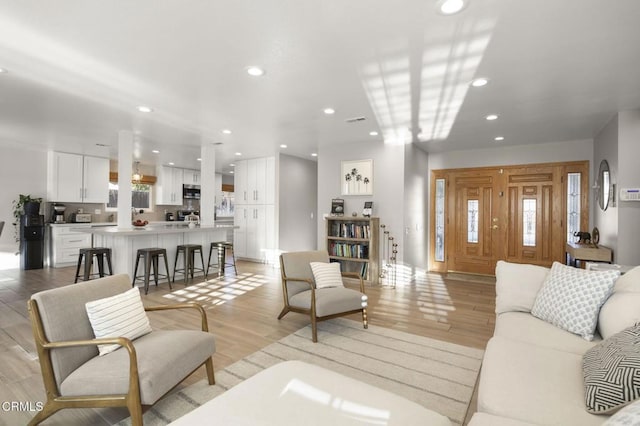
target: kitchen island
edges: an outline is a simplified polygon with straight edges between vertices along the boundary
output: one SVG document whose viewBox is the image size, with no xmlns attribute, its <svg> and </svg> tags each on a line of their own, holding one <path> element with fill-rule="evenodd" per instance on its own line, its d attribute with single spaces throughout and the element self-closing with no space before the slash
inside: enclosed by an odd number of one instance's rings
<svg viewBox="0 0 640 426">
<path fill-rule="evenodd" d="M 171 270 L 168 274 L 172 275 L 178 245 L 185 244 L 202 244 L 205 267 L 208 260 L 209 247 L 212 242 L 223 241 L 233 241 L 233 229 L 238 227 L 228 224 L 189 227 L 185 222 L 176 224 L 152 224 L 145 226 L 123 229 L 113 226 L 91 227 L 84 227 L 74 228 L 73 231 L 92 234 L 92 247 L 103 247 L 112 248 L 113 274 L 124 273 L 133 278 L 137 250 L 143 248 L 164 248 L 167 252 L 167 259 Z M 159 269 L 160 275 L 165 273 L 163 262 L 160 262 Z M 178 261 L 178 268 L 183 268 L 182 255 Z M 138 276 L 143 274 L 143 263 L 138 269 Z M 211 256 L 217 256 L 215 249 Z M 196 265 L 201 264 L 197 258 Z"/>
</svg>

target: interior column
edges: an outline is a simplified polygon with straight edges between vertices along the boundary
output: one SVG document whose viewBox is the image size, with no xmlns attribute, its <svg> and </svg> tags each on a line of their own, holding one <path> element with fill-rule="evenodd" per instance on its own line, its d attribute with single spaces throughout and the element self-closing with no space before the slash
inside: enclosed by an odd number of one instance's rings
<svg viewBox="0 0 640 426">
<path fill-rule="evenodd" d="M 134 136 L 132 131 L 122 130 L 118 134 L 118 196 L 117 219 L 117 225 L 119 229 L 128 229 L 133 228 L 131 217 L 132 217 L 132 188 L 131 181 L 133 158 L 133 148 Z"/>
<path fill-rule="evenodd" d="M 215 222 L 215 197 L 216 193 L 215 178 L 215 146 L 211 143 L 203 143 L 201 149 L 201 183 L 200 214 L 200 221 L 202 225 L 213 225 Z"/>
</svg>

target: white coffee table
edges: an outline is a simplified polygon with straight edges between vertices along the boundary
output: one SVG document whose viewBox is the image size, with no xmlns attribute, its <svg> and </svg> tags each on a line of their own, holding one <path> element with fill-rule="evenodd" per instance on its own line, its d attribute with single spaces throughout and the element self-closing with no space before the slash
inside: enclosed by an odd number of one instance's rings
<svg viewBox="0 0 640 426">
<path fill-rule="evenodd" d="M 331 425 L 413 425 L 452 426 L 448 418 L 397 395 L 323 368 L 299 361 L 286 361 L 264 370 L 173 422 L 172 426 L 188 426 L 209 424 L 230 425 Z"/>
</svg>

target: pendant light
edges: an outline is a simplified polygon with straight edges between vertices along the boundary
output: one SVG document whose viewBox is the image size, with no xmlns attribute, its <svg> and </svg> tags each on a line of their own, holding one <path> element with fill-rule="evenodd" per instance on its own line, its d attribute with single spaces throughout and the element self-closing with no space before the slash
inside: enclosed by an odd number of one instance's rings
<svg viewBox="0 0 640 426">
<path fill-rule="evenodd" d="M 132 182 L 135 183 L 140 183 L 143 177 L 139 170 L 139 166 L 140 162 L 136 160 L 135 165 L 135 171 L 132 176 Z"/>
</svg>

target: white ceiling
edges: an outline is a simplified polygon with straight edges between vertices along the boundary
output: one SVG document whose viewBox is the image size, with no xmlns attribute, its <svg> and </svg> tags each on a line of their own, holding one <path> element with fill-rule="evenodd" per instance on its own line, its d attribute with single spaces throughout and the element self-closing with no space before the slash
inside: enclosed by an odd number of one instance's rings
<svg viewBox="0 0 640 426">
<path fill-rule="evenodd" d="M 640 0 L 471 0 L 464 12 L 451 17 L 436 13 L 436 0 L 135 0 L 1 0 L 0 5 L 0 66 L 10 71 L 0 75 L 0 145 L 16 144 L 117 157 L 117 131 L 130 128 L 139 134 L 135 155 L 145 164 L 173 162 L 183 167 L 196 167 L 201 143 L 223 143 L 217 147 L 217 170 L 228 171 L 237 151 L 246 158 L 271 154 L 279 150 L 311 160 L 310 153 L 345 143 L 384 140 L 388 143 L 416 142 L 428 152 L 496 146 L 494 136 L 505 136 L 504 145 L 540 143 L 590 138 L 619 110 L 640 108 Z M 268 74 L 257 79 L 244 73 L 248 65 L 261 65 Z M 490 84 L 482 88 L 471 88 L 468 83 L 476 76 L 489 77 Z M 155 108 L 151 114 L 138 113 L 135 106 L 143 104 Z M 364 121 L 347 125 L 345 119 L 366 116 Z M 321 112 L 328 105 L 337 111 L 330 117 Z M 490 123 L 483 118 L 493 112 L 501 116 Z M 230 136 L 220 133 L 225 127 L 234 131 Z M 381 133 L 376 137 L 368 135 L 373 129 Z"/>
</svg>

